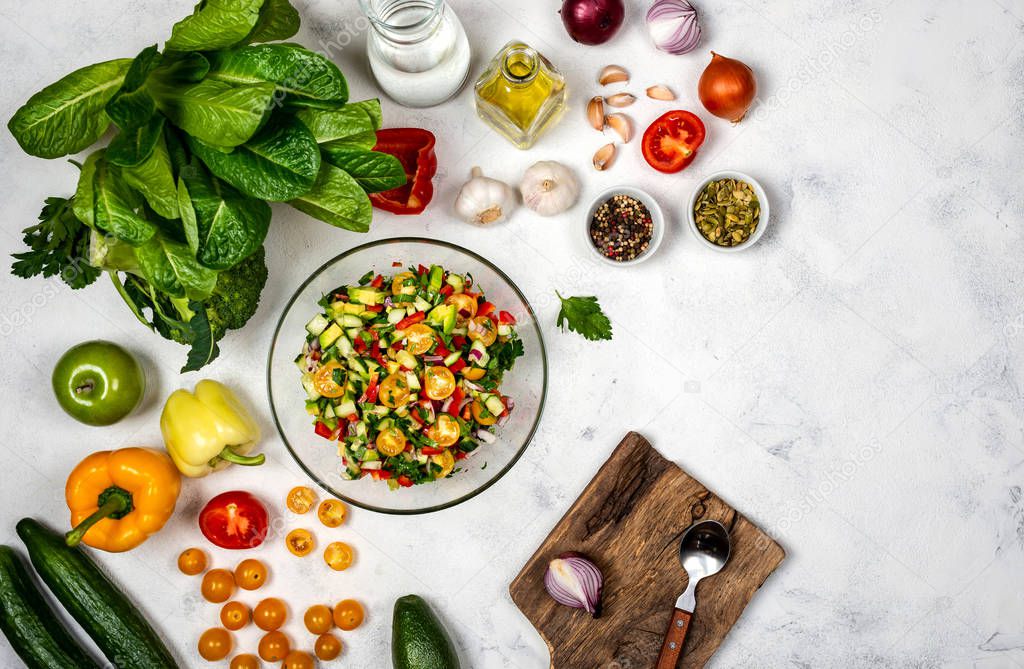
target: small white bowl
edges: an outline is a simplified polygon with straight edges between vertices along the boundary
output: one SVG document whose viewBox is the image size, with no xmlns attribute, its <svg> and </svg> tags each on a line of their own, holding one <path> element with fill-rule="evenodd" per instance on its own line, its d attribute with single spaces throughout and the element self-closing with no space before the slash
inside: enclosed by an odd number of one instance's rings
<svg viewBox="0 0 1024 669">
<path fill-rule="evenodd" d="M 639 264 L 650 257 L 659 247 L 664 237 L 665 221 L 662 209 L 651 195 L 637 188 L 626 186 L 617 186 L 608 189 L 599 194 L 592 202 L 583 221 L 583 233 L 584 243 L 598 259 L 612 266 L 626 266 Z M 634 259 L 622 261 L 614 260 L 605 256 L 595 245 L 590 236 L 590 226 L 597 209 L 604 203 L 615 195 L 625 195 L 640 201 L 650 212 L 652 223 L 652 237 L 646 250 Z"/>
<path fill-rule="evenodd" d="M 686 212 L 689 229 L 698 242 L 707 247 L 719 252 L 729 253 L 743 251 L 757 242 L 763 234 L 769 223 L 769 204 L 765 191 L 759 182 L 752 177 L 742 172 L 727 170 L 712 174 L 698 184 L 689 199 Z M 752 235 L 746 241 L 734 246 L 721 246 L 706 239 L 697 226 L 694 214 L 694 207 L 697 197 L 709 183 L 722 179 L 731 179 L 743 181 L 750 185 L 758 199 L 760 206 L 759 221 Z"/>
</svg>

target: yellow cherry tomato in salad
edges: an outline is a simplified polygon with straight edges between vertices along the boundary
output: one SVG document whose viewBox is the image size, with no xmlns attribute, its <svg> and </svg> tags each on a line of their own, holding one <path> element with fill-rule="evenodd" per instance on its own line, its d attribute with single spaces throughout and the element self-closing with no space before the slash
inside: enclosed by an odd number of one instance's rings
<svg viewBox="0 0 1024 669">
<path fill-rule="evenodd" d="M 266 565 L 258 560 L 249 558 L 241 561 L 236 567 L 234 574 L 236 584 L 241 588 L 247 590 L 253 590 L 257 589 L 263 585 L 267 578 L 268 572 Z"/>
<path fill-rule="evenodd" d="M 422 323 L 418 323 L 409 327 L 404 331 L 406 341 L 405 350 L 414 355 L 421 355 L 427 352 L 435 343 L 435 331 L 429 326 Z"/>
<path fill-rule="evenodd" d="M 346 517 L 347 509 L 345 505 L 342 501 L 335 499 L 326 499 L 320 505 L 317 511 L 317 515 L 322 524 L 328 527 L 333 528 L 339 527 L 344 521 Z"/>
<path fill-rule="evenodd" d="M 327 606 L 322 604 L 318 604 L 309 607 L 304 615 L 304 623 L 307 629 L 310 633 L 320 635 L 329 631 L 334 627 L 332 610 Z"/>
<path fill-rule="evenodd" d="M 211 628 L 202 633 L 198 642 L 198 652 L 203 659 L 213 662 L 224 659 L 231 651 L 233 645 L 233 641 L 229 632 L 222 628 Z"/>
<path fill-rule="evenodd" d="M 251 613 L 248 607 L 243 603 L 236 601 L 232 601 L 225 604 L 220 611 L 220 620 L 223 626 L 229 630 L 236 631 L 248 625 L 251 620 Z"/>
<path fill-rule="evenodd" d="M 339 601 L 333 609 L 333 617 L 336 626 L 344 631 L 352 631 L 361 625 L 364 619 L 364 611 L 362 606 L 357 601 L 350 599 Z"/>
<path fill-rule="evenodd" d="M 410 279 L 415 280 L 415 275 L 411 272 L 407 271 L 396 274 L 393 279 L 391 285 L 391 290 L 393 295 L 414 295 L 417 291 L 417 287 L 415 283 L 405 286 L 405 282 Z"/>
<path fill-rule="evenodd" d="M 456 318 L 456 326 L 461 327 L 465 326 L 469 320 L 476 315 L 478 306 L 477 301 L 474 297 L 461 293 L 451 295 L 445 299 L 445 304 L 452 305 L 457 309 Z"/>
<path fill-rule="evenodd" d="M 376 446 L 378 451 L 387 456 L 396 456 L 400 454 L 405 450 L 406 444 L 406 438 L 403 432 L 397 427 L 389 427 L 380 431 L 376 439 Z"/>
<path fill-rule="evenodd" d="M 192 547 L 187 549 L 181 553 L 178 559 L 178 568 L 183 574 L 190 575 L 197 575 L 205 571 L 207 564 L 207 559 L 205 554 L 201 549 Z"/>
<path fill-rule="evenodd" d="M 250 654 L 241 654 L 232 658 L 229 669 L 260 669 L 261 665 L 259 658 L 257 656 Z"/>
<path fill-rule="evenodd" d="M 405 373 L 397 372 L 387 376 L 380 384 L 378 392 L 378 399 L 380 403 L 389 408 L 396 408 L 406 403 L 410 394 L 410 391 Z"/>
<path fill-rule="evenodd" d="M 218 568 L 206 572 L 202 580 L 201 587 L 201 593 L 206 600 L 213 603 L 222 603 L 228 600 L 234 592 L 235 586 L 234 576 L 229 570 Z"/>
<path fill-rule="evenodd" d="M 442 413 L 437 416 L 436 422 L 428 427 L 425 432 L 428 437 L 437 443 L 437 445 L 446 448 L 455 444 L 459 439 L 461 435 L 461 430 L 459 422 L 449 414 Z"/>
<path fill-rule="evenodd" d="M 314 387 L 321 396 L 329 398 L 334 398 L 341 397 L 345 392 L 346 380 L 346 369 L 339 361 L 330 361 L 321 367 L 314 375 Z M 340 371 L 341 383 L 339 383 L 334 379 L 335 371 Z"/>
<path fill-rule="evenodd" d="M 305 514 L 311 509 L 316 500 L 316 496 L 313 490 L 305 486 L 296 486 L 290 490 L 286 498 L 286 505 L 289 510 L 297 514 Z"/>
<path fill-rule="evenodd" d="M 494 425 L 497 421 L 497 417 L 490 413 L 484 404 L 477 400 L 473 400 L 471 407 L 472 417 L 479 423 L 486 426 Z"/>
<path fill-rule="evenodd" d="M 342 571 L 351 566 L 354 556 L 351 546 L 343 542 L 333 542 L 326 547 L 324 554 L 324 559 L 330 568 L 337 571 Z"/>
<path fill-rule="evenodd" d="M 258 652 L 260 657 L 267 662 L 278 662 L 283 660 L 291 650 L 289 638 L 279 631 L 272 631 L 263 636 L 258 643 Z"/>
<path fill-rule="evenodd" d="M 280 669 L 313 669 L 314 663 L 313 657 L 304 651 L 296 650 L 292 650 L 286 655 Z"/>
<path fill-rule="evenodd" d="M 297 528 L 288 533 L 285 540 L 288 549 L 294 556 L 303 557 L 309 554 L 314 549 L 315 545 L 313 536 L 309 530 L 301 528 Z"/>
<path fill-rule="evenodd" d="M 425 374 L 424 391 L 427 397 L 433 400 L 442 400 L 448 397 L 454 392 L 456 385 L 455 377 L 449 368 L 439 365 L 430 367 L 426 370 Z"/>
<path fill-rule="evenodd" d="M 475 341 L 479 340 L 483 345 L 488 346 L 492 345 L 496 341 L 497 335 L 497 329 L 493 321 L 488 316 L 480 316 L 471 319 L 467 326 L 469 339 Z"/>
<path fill-rule="evenodd" d="M 431 462 L 439 466 L 442 469 L 434 475 L 436 479 L 441 479 L 446 477 L 453 471 L 455 464 L 455 459 L 451 451 L 446 449 L 443 453 L 431 457 Z"/>
<path fill-rule="evenodd" d="M 336 659 L 340 654 L 342 650 L 342 643 L 334 634 L 324 633 L 317 638 L 314 647 L 314 651 L 318 659 L 326 662 Z"/>
<path fill-rule="evenodd" d="M 272 597 L 261 600 L 254 609 L 252 615 L 253 622 L 261 629 L 265 631 L 274 631 L 283 626 L 287 618 L 287 608 L 284 602 L 280 598 Z"/>
<path fill-rule="evenodd" d="M 464 367 L 460 372 L 465 379 L 471 381 L 475 381 L 481 379 L 486 373 L 485 369 L 478 367 Z"/>
</svg>

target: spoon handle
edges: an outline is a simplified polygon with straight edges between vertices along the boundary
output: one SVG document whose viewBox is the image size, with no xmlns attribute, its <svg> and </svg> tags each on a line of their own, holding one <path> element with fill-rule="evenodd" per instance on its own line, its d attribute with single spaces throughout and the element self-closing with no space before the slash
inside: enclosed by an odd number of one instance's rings
<svg viewBox="0 0 1024 669">
<path fill-rule="evenodd" d="M 675 669 L 687 635 L 692 617 L 692 613 L 676 608 L 670 621 L 656 665 L 656 669 Z"/>
</svg>

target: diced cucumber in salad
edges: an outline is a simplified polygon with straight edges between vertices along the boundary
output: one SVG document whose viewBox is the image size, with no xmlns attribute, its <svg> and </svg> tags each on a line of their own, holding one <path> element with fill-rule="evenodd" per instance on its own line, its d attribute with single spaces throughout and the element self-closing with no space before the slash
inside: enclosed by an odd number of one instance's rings
<svg viewBox="0 0 1024 669">
<path fill-rule="evenodd" d="M 345 478 L 354 479 L 369 475 L 394 489 L 435 481 L 459 471 L 456 465 L 482 445 L 495 442 L 494 430 L 508 419 L 515 402 L 499 391 L 503 375 L 524 352 L 513 315 L 488 302 L 469 274 L 455 274 L 439 266 L 418 266 L 387 276 L 369 271 L 354 285 L 340 286 L 319 300 L 323 310 L 306 324 L 306 342 L 296 360 L 316 435 L 336 442 Z"/>
</svg>

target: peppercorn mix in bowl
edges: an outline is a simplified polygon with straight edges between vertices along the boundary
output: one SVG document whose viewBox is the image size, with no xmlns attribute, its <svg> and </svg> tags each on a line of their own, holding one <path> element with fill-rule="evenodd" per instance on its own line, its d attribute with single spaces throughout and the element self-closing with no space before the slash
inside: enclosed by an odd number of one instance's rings
<svg viewBox="0 0 1024 669">
<path fill-rule="evenodd" d="M 699 243 L 714 250 L 722 252 L 734 252 L 743 250 L 755 244 L 763 234 L 769 222 L 769 206 L 766 194 L 759 182 L 744 173 L 733 171 L 723 171 L 711 175 L 698 184 L 690 198 L 687 209 L 688 226 Z"/>
<path fill-rule="evenodd" d="M 625 186 L 617 186 L 604 191 L 594 199 L 584 219 L 584 242 L 601 261 L 614 266 L 634 265 L 647 259 L 655 252 L 663 239 L 665 223 L 662 210 L 652 196 L 636 188 Z"/>
</svg>

